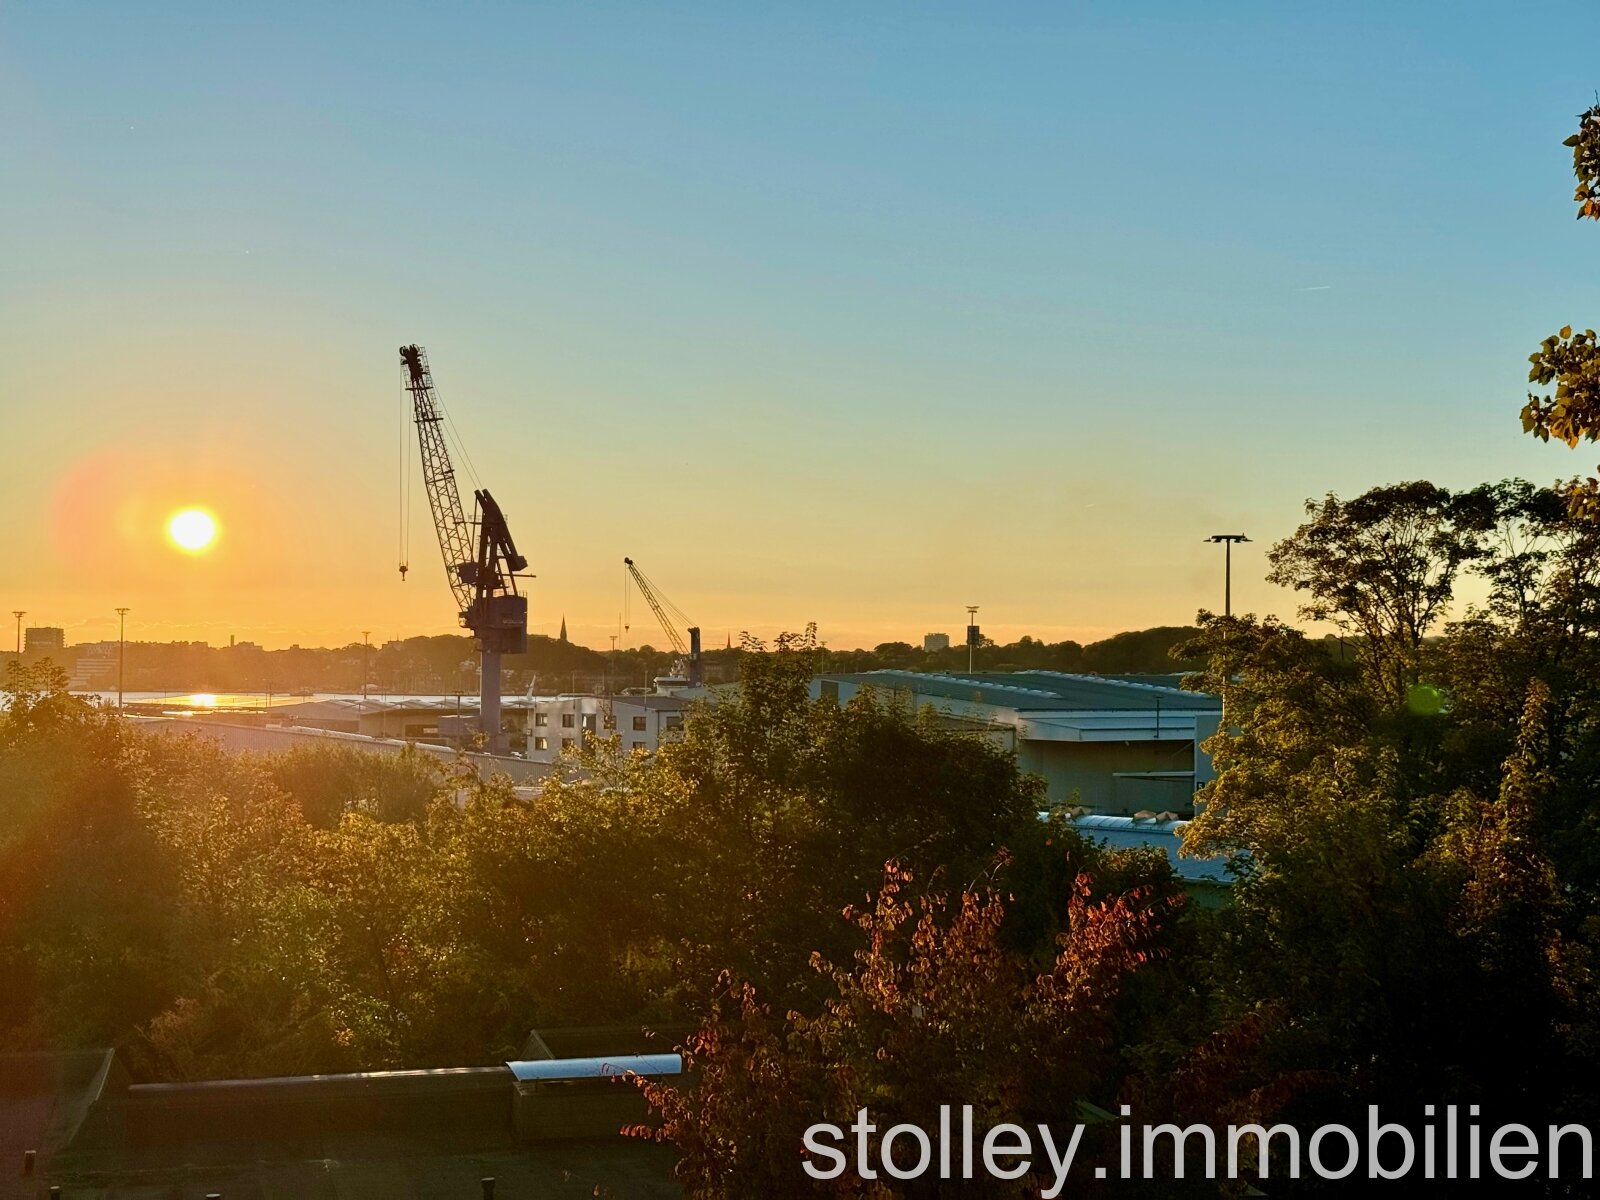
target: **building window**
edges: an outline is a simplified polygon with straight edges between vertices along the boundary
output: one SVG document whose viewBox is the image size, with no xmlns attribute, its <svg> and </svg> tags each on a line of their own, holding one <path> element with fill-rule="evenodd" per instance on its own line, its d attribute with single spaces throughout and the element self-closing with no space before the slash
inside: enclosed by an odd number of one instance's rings
<svg viewBox="0 0 1600 1200">
<path fill-rule="evenodd" d="M 631 749 L 638 751 L 646 750 L 647 746 L 645 742 L 636 740 L 631 743 Z"/>
<path fill-rule="evenodd" d="M 545 737 L 534 737 L 534 750 L 544 751 L 548 749 L 548 739 Z"/>
<path fill-rule="evenodd" d="M 575 728 L 575 723 L 574 714 L 570 712 L 562 713 L 561 724 L 563 728 Z"/>
<path fill-rule="evenodd" d="M 582 728 L 587 732 L 593 732 L 596 728 L 596 718 L 594 714 L 583 714 Z"/>
<path fill-rule="evenodd" d="M 540 712 L 535 715 L 534 722 L 537 727 L 544 727 L 548 726 L 548 714 Z"/>
<path fill-rule="evenodd" d="M 563 750 L 573 745 L 574 739 L 571 737 L 562 737 L 561 742 Z"/>
<path fill-rule="evenodd" d="M 647 717 L 640 715 L 632 717 L 632 729 L 635 731 L 647 731 Z"/>
</svg>

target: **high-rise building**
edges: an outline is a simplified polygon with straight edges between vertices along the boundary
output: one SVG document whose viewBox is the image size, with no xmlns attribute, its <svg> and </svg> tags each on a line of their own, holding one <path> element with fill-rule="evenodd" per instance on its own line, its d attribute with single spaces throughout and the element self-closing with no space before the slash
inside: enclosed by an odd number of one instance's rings
<svg viewBox="0 0 1600 1200">
<path fill-rule="evenodd" d="M 923 640 L 923 650 L 929 653 L 946 650 L 950 648 L 950 636 L 946 633 L 925 633 Z"/>
<path fill-rule="evenodd" d="M 60 627 L 29 627 L 24 630 L 24 654 L 42 654 L 62 651 L 65 647 L 64 629 Z"/>
</svg>

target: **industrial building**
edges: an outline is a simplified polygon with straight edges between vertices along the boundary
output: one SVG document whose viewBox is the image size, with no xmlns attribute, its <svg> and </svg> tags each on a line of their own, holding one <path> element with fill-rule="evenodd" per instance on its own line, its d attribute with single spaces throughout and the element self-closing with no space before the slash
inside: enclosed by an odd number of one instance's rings
<svg viewBox="0 0 1600 1200">
<path fill-rule="evenodd" d="M 1214 774 L 1201 743 L 1219 728 L 1221 698 L 1172 686 L 1168 676 L 1150 684 L 1131 677 L 1107 677 L 1034 670 L 1008 673 L 923 674 L 895 669 L 861 673 L 820 675 L 811 682 L 811 694 L 846 702 L 865 688 L 920 709 L 926 707 L 951 726 L 984 733 L 1015 752 L 1021 768 L 1044 779 L 1051 804 L 1081 805 L 1096 813 L 1123 816 L 1142 814 L 1192 815 L 1194 791 Z"/>
<path fill-rule="evenodd" d="M 572 694 L 507 703 L 507 721 L 525 721 L 526 742 L 525 757 L 534 762 L 555 762 L 563 749 L 582 744 L 581 740 L 589 736 L 617 734 L 621 750 L 652 752 L 683 723 L 690 700 L 674 695 L 632 695 L 602 696 Z"/>
<path fill-rule="evenodd" d="M 74 647 L 75 656 L 68 670 L 68 687 L 74 691 L 85 691 L 115 686 L 119 656 L 119 644 L 115 641 L 104 641 L 95 643 L 82 643 Z"/>
<path fill-rule="evenodd" d="M 442 697 L 369 698 L 343 697 L 302 699 L 235 696 L 190 696 L 136 701 L 128 706 L 131 712 L 145 718 L 174 718 L 187 722 L 319 731 L 360 736 L 376 740 L 448 745 L 468 743 L 477 733 L 477 708 L 473 700 Z M 683 724 L 691 700 L 688 696 L 655 694 L 602 696 L 587 694 L 505 697 L 501 711 L 502 727 L 516 757 L 532 763 L 555 763 L 563 750 L 580 745 L 589 737 L 617 735 L 623 752 L 653 752 Z"/>
</svg>

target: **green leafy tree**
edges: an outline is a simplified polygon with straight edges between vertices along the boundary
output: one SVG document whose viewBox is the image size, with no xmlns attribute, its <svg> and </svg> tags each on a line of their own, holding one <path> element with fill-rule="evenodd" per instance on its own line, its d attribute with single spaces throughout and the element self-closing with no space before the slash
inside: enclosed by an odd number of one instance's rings
<svg viewBox="0 0 1600 1200">
<path fill-rule="evenodd" d="M 362 813 L 385 822 L 422 820 L 430 803 L 444 792 L 446 776 L 437 759 L 408 746 L 398 754 L 376 754 L 344 744 L 312 744 L 274 753 L 263 760 L 278 787 L 296 798 L 307 821 L 321 828 L 333 828 L 345 814 Z"/>
<path fill-rule="evenodd" d="M 1330 622 L 1351 637 L 1374 694 L 1393 704 L 1402 703 L 1419 679 L 1424 639 L 1444 618 L 1462 568 L 1484 557 L 1484 536 L 1494 517 L 1492 498 L 1481 490 L 1459 495 L 1430 483 L 1418 481 L 1374 488 L 1346 502 L 1332 494 L 1306 503 L 1307 521 L 1271 550 L 1269 581 L 1308 594 L 1299 614 L 1307 620 Z"/>
<path fill-rule="evenodd" d="M 1215 986 L 1217 1033 L 1196 1049 L 1207 1083 L 1181 1065 L 1168 1091 L 1179 1105 L 1203 1097 L 1213 1110 L 1329 1120 L 1365 1103 L 1416 1104 L 1445 1093 L 1555 1118 L 1589 1103 L 1576 1073 L 1571 1064 L 1595 1053 L 1593 1004 L 1584 1000 L 1594 921 L 1574 902 L 1581 873 L 1561 874 L 1585 844 L 1574 836 L 1573 795 L 1593 791 L 1592 755 L 1579 747 L 1594 683 L 1570 686 L 1567 705 L 1555 703 L 1538 672 L 1555 661 L 1525 651 L 1526 666 L 1468 689 L 1462 683 L 1504 663 L 1475 647 L 1455 658 L 1463 638 L 1540 639 L 1551 590 L 1567 569 L 1557 552 L 1522 601 L 1447 630 L 1431 650 L 1451 666 L 1450 703 L 1421 714 L 1372 673 L 1273 621 L 1204 617 L 1195 648 L 1212 662 L 1200 683 L 1224 694 L 1224 728 L 1206 744 L 1219 773 L 1198 795 L 1199 814 L 1185 832 L 1185 851 L 1230 854 L 1240 872 L 1232 908 L 1217 918 L 1218 938 L 1208 947 Z M 1490 1046 L 1473 1036 L 1485 1020 L 1517 1027 Z M 1489 746 L 1488 728 L 1500 749 L 1459 763 L 1462 741 Z M 1503 693 L 1525 697 L 1508 715 Z"/>
<path fill-rule="evenodd" d="M 137 812 L 136 799 L 145 770 L 140 748 L 117 719 L 68 694 L 63 674 L 47 661 L 30 666 L 9 663 L 0 726 L 0 979 L 0 1044 L 33 1049 L 54 1045 L 104 1045 L 165 999 L 173 966 L 169 930 L 171 864 Z"/>
<path fill-rule="evenodd" d="M 1554 394 L 1530 393 L 1521 414 L 1523 430 L 1547 442 L 1553 437 L 1574 448 L 1582 441 L 1600 440 L 1600 344 L 1593 329 L 1576 330 L 1568 325 L 1542 343 L 1530 358 L 1529 381 L 1547 388 L 1554 384 Z M 1600 220 L 1600 104 L 1580 115 L 1578 131 L 1563 143 L 1572 149 L 1579 219 Z M 1567 489 L 1575 510 L 1593 517 L 1600 516 L 1600 480 L 1576 481 Z"/>
</svg>

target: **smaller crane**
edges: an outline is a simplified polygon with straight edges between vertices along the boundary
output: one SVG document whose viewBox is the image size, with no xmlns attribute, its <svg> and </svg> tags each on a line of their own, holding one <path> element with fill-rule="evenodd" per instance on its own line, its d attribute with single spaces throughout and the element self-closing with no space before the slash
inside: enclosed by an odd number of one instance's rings
<svg viewBox="0 0 1600 1200">
<path fill-rule="evenodd" d="M 680 657 L 679 673 L 685 677 L 692 688 L 703 685 L 703 668 L 701 654 L 701 629 L 690 622 L 689 618 L 662 596 L 637 567 L 631 558 L 625 557 L 624 561 L 627 571 L 652 610 L 673 648 Z M 674 622 L 674 617 L 686 627 L 687 643 Z"/>
</svg>

